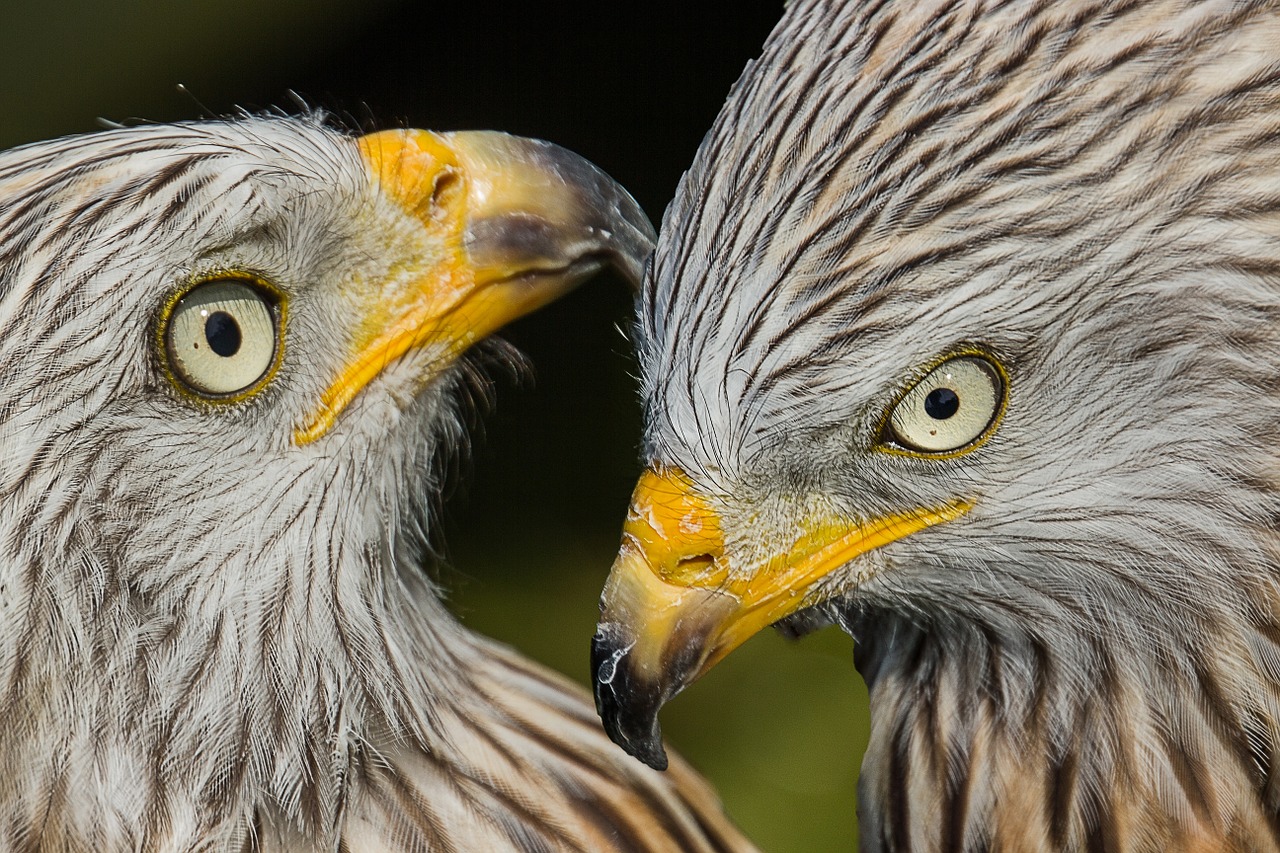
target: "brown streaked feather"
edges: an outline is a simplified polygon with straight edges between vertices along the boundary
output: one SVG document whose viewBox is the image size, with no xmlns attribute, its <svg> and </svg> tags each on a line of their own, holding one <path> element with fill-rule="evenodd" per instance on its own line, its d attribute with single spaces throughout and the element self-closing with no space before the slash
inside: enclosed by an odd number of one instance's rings
<svg viewBox="0 0 1280 853">
<path fill-rule="evenodd" d="M 432 758 L 404 744 L 369 754 L 348 804 L 342 844 L 353 853 L 391 849 L 469 851 L 497 849 L 517 838 L 517 849 L 553 853 L 680 851 L 687 853 L 724 853 L 754 849 L 727 818 L 717 798 L 701 777 L 677 757 L 667 774 L 644 767 L 619 751 L 604 735 L 585 690 L 495 644 L 483 643 L 475 649 L 483 656 L 474 673 L 475 702 L 441 720 L 441 733 L 450 747 L 449 754 Z"/>
<path fill-rule="evenodd" d="M 644 462 L 680 469 L 703 494 L 714 495 L 730 563 L 764 545 L 749 521 L 819 496 L 853 521 L 964 496 L 975 504 L 964 520 L 905 538 L 832 572 L 833 611 L 858 641 L 858 665 L 871 688 L 872 732 L 860 782 L 860 823 L 865 851 L 1280 851 L 1280 630 L 1276 427 L 1280 409 L 1280 4 L 1266 0 L 902 0 L 898 2 L 797 0 L 733 92 L 671 205 L 642 295 L 638 332 L 647 416 Z M 988 443 L 948 458 L 888 459 L 875 426 L 931 364 L 964 347 L 979 347 L 1009 369 L 1009 408 Z"/>
<path fill-rule="evenodd" d="M 64 853 L 87 851 L 297 853 L 317 851 L 752 851 L 692 770 L 661 776 L 627 759 L 606 739 L 582 690 L 468 631 L 444 606 L 423 565 L 443 461 L 467 443 L 464 390 L 486 394 L 474 362 L 442 370 L 410 353 L 385 366 L 328 443 L 303 450 L 288 437 L 346 351 L 349 282 L 400 264 L 387 242 L 397 228 L 352 139 L 315 116 L 129 127 L 0 153 L 0 582 L 0 850 Z M 158 371 L 163 308 L 179 289 L 230 269 L 272 282 L 290 299 L 289 323 L 282 379 L 243 404 L 193 404 Z"/>
</svg>

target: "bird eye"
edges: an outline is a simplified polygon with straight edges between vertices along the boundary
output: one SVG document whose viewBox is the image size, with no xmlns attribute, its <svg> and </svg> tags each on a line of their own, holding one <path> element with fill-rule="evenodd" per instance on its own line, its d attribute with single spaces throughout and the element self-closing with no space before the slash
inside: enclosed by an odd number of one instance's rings
<svg viewBox="0 0 1280 853">
<path fill-rule="evenodd" d="M 173 375 L 192 391 L 210 399 L 236 397 L 262 383 L 272 373 L 281 350 L 279 313 L 275 296 L 250 282 L 236 279 L 216 279 L 199 284 L 181 296 L 169 311 L 163 332 L 164 351 Z"/>
<path fill-rule="evenodd" d="M 926 453 L 945 453 L 961 449 L 983 437 L 994 425 L 1003 406 L 1004 384 L 1002 374 L 992 362 L 980 356 L 961 356 L 950 359 L 938 366 L 906 393 L 893 409 L 888 419 L 886 439 L 906 449 Z"/>
</svg>

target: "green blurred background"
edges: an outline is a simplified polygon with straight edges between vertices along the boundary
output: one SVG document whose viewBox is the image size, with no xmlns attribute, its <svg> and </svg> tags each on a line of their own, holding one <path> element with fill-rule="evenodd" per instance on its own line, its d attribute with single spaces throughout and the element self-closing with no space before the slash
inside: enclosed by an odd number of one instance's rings
<svg viewBox="0 0 1280 853">
<path fill-rule="evenodd" d="M 782 1 L 539 3 L 481 1 L 453 4 L 327 0 L 50 2 L 0 5 L 0 147 L 97 128 L 97 120 L 192 120 L 247 109 L 318 107 L 360 127 L 495 128 L 553 140 L 588 156 L 630 188 L 656 223 L 726 94 L 782 12 Z M 442 577 L 463 620 L 585 683 L 596 601 L 618 540 L 621 519 L 636 475 L 639 420 L 629 343 L 630 294 L 618 279 L 602 278 L 504 332 L 533 365 L 521 378 L 497 377 L 496 400 L 445 508 Z M 852 641 L 831 629 L 794 644 L 766 631 L 670 704 L 662 716 L 669 740 L 717 784 L 731 813 L 766 851 L 829 851 L 855 849 L 854 789 L 867 727 L 865 691 L 851 664 Z"/>
</svg>

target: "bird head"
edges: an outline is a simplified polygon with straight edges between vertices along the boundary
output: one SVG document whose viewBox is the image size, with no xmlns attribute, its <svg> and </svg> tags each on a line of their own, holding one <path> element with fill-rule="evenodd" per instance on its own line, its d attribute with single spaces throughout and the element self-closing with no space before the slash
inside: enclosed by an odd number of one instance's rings
<svg viewBox="0 0 1280 853">
<path fill-rule="evenodd" d="M 895 8 L 796 3 L 734 91 L 667 214 L 643 294 L 636 331 L 645 405 L 644 473 L 634 493 L 593 645 L 597 704 L 615 741 L 655 767 L 664 762 L 656 716 L 663 704 L 765 625 L 835 620 L 852 629 L 875 669 L 898 625 L 921 629 L 944 645 L 962 635 L 1049 652 L 1083 691 L 1101 648 L 1148 681 L 1207 654 L 1245 655 L 1243 636 L 1277 616 L 1274 577 L 1276 379 L 1280 360 L 1275 141 L 1280 114 L 1265 52 L 1241 47 L 1230 66 L 1214 59 L 1276 29 L 1261 13 L 1225 24 L 1220 11 L 1153 12 L 1128 23 L 1091 4 L 994 9 L 923 2 Z"/>
<path fill-rule="evenodd" d="M 502 324 L 550 301 L 607 264 L 636 279 L 651 246 L 652 228 L 630 196 L 596 167 L 556 145 L 494 133 L 381 132 L 354 138 L 311 118 L 134 127 L 28 146 L 0 155 L 0 413 L 1 645 L 29 670 L 95 670 L 78 689 L 68 677 L 48 680 L 87 702 L 111 685 L 134 684 L 140 708 L 151 683 L 182 690 L 217 670 L 228 682 L 261 663 L 271 689 L 244 691 L 245 703 L 302 701 L 325 689 L 308 659 L 322 659 L 337 672 L 375 673 L 388 602 L 431 610 L 433 598 L 394 595 L 396 584 L 416 585 L 424 539 L 422 513 L 438 477 L 433 455 L 465 441 L 456 407 L 464 353 Z"/>
</svg>

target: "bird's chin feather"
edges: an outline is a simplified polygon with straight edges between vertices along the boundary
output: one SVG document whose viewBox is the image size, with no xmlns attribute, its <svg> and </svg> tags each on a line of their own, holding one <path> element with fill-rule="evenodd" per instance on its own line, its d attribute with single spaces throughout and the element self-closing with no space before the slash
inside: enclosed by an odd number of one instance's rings
<svg viewBox="0 0 1280 853">
<path fill-rule="evenodd" d="M 838 623 L 838 618 L 831 612 L 833 608 L 830 604 L 825 604 L 798 611 L 774 623 L 772 627 L 781 635 L 791 640 L 797 640 L 822 629 Z"/>
</svg>

